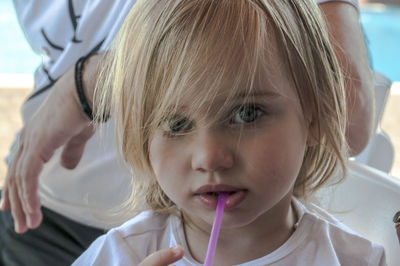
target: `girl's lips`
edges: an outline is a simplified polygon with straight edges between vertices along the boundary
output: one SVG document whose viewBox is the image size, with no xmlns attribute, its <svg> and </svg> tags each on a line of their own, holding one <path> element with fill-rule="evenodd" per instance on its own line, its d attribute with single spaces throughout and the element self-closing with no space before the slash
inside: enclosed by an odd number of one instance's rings
<svg viewBox="0 0 400 266">
<path fill-rule="evenodd" d="M 198 197 L 201 202 L 208 207 L 213 209 L 217 209 L 216 208 L 218 201 L 218 197 L 219 193 L 224 192 L 228 192 L 229 194 L 228 199 L 227 197 L 225 209 L 228 210 L 233 208 L 239 205 L 245 198 L 247 194 L 247 190 L 243 189 L 238 190 L 230 191 L 225 190 L 208 192 L 200 193 L 196 193 L 195 196 Z"/>
</svg>

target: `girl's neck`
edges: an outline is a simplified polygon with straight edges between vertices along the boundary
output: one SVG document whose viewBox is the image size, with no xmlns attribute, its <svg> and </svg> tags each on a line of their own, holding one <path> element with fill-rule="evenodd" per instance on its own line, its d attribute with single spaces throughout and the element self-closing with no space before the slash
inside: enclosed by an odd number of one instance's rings
<svg viewBox="0 0 400 266">
<path fill-rule="evenodd" d="M 272 209 L 263 214 L 250 224 L 241 228 L 227 229 L 222 229 L 220 233 L 215 258 L 215 265 L 230 265 L 242 263 L 262 257 L 272 252 L 281 246 L 293 234 L 295 225 L 298 219 L 297 215 L 291 203 L 291 197 L 283 199 L 279 204 L 287 206 L 286 208 L 276 208 L 284 211 L 276 211 Z M 193 258 L 199 262 L 203 262 L 207 249 L 211 228 L 204 229 L 204 227 L 189 219 L 183 215 L 184 226 L 186 241 L 190 252 Z"/>
</svg>

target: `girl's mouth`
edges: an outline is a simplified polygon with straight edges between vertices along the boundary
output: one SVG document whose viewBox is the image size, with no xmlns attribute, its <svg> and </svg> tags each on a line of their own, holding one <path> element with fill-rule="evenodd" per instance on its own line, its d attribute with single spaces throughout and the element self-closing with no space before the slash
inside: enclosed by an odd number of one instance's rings
<svg viewBox="0 0 400 266">
<path fill-rule="evenodd" d="M 206 185 L 197 190 L 194 195 L 199 199 L 201 203 L 212 209 L 216 209 L 219 194 L 223 192 L 229 194 L 228 199 L 227 197 L 225 209 L 228 210 L 233 208 L 237 206 L 244 200 L 246 196 L 248 191 L 245 189 L 241 189 L 227 186 L 223 186 L 219 185 L 213 186 Z"/>
</svg>

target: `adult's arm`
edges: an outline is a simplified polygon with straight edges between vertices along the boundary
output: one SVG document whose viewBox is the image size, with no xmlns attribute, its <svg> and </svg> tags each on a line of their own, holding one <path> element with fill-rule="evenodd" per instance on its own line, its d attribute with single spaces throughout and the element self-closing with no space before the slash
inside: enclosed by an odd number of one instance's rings
<svg viewBox="0 0 400 266">
<path fill-rule="evenodd" d="M 346 136 L 350 150 L 350 155 L 354 156 L 360 153 L 366 146 L 371 136 L 375 122 L 375 94 L 372 74 L 368 62 L 366 48 L 365 48 L 363 35 L 360 27 L 358 10 L 351 4 L 341 1 L 333 1 L 320 4 L 319 6 L 325 18 L 328 27 L 329 35 L 338 59 L 343 71 L 345 79 L 345 86 L 347 99 L 348 119 L 348 124 Z"/>
<path fill-rule="evenodd" d="M 41 206 L 37 191 L 38 187 L 38 177 L 44 165 L 53 155 L 57 148 L 64 146 L 61 157 L 61 164 L 70 170 L 77 166 L 83 153 L 86 142 L 94 135 L 94 129 L 89 119 L 81 109 L 75 87 L 74 76 L 74 66 L 72 66 L 54 85 L 46 98 L 29 121 L 24 126 L 20 132 L 18 147 L 9 165 L 0 205 L 2 211 L 11 210 L 14 221 L 14 225 L 16 233 L 23 233 L 40 225 L 42 219 Z M 97 64 L 99 56 L 95 55 L 89 58 L 84 68 L 83 79 L 85 93 L 90 103 L 92 99 L 97 73 Z"/>
</svg>

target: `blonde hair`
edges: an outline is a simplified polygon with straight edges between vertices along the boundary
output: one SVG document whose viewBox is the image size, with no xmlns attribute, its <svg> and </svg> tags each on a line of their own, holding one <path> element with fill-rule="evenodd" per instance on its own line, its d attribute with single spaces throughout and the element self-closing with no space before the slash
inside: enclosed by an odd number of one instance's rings
<svg viewBox="0 0 400 266">
<path fill-rule="evenodd" d="M 229 101 L 245 85 L 250 96 L 258 67 L 264 65 L 272 42 L 277 42 L 278 51 L 288 69 L 297 91 L 304 114 L 309 114 L 318 127 L 318 144 L 307 148 L 302 166 L 295 184 L 294 195 L 304 197 L 321 186 L 337 172 L 339 176 L 343 176 L 346 168 L 347 149 L 344 135 L 346 122 L 345 97 L 342 76 L 317 5 L 311 0 L 144 0 L 138 1 L 126 19 L 110 51 L 106 54 L 95 96 L 98 114 L 103 114 L 110 110 L 115 119 L 118 142 L 124 159 L 131 167 L 133 191 L 131 197 L 122 208 L 137 209 L 145 199 L 149 207 L 158 212 L 168 212 L 174 205 L 157 184 L 149 159 L 149 148 L 151 139 L 160 122 L 174 112 L 182 98 L 189 93 L 194 101 L 190 112 L 206 107 L 218 93 L 224 80 L 230 80 L 231 90 L 222 109 L 229 105 Z M 199 83 L 203 89 L 197 94 Z"/>
</svg>

